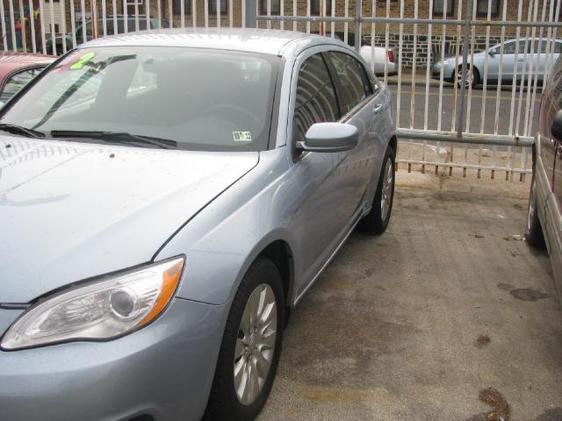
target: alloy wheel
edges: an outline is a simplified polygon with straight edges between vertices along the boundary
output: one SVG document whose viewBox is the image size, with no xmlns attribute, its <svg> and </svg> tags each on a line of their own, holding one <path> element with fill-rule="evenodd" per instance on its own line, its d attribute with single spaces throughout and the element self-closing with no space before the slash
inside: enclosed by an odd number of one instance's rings
<svg viewBox="0 0 562 421">
<path fill-rule="evenodd" d="M 474 80 L 474 72 L 471 66 L 466 69 L 466 77 L 464 85 L 464 88 L 468 89 L 471 86 L 473 86 Z M 457 80 L 457 84 L 459 87 L 463 87 L 462 81 L 463 77 L 463 75 L 462 71 L 460 71 L 456 73 Z"/>
<path fill-rule="evenodd" d="M 394 170 L 392 161 L 389 157 L 386 161 L 384 170 L 383 175 L 382 194 L 381 199 L 381 215 L 383 222 L 387 218 L 391 205 L 393 190 Z"/>
<path fill-rule="evenodd" d="M 260 284 L 252 292 L 247 300 L 238 331 L 234 356 L 234 384 L 237 397 L 241 404 L 250 405 L 257 399 L 267 379 L 271 366 L 275 349 L 277 329 L 277 308 L 275 296 L 271 287 L 266 284 Z"/>
</svg>

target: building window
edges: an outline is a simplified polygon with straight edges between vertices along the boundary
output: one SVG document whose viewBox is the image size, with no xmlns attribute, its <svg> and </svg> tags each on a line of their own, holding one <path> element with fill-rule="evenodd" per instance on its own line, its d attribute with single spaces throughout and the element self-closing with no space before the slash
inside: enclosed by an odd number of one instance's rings
<svg viewBox="0 0 562 421">
<path fill-rule="evenodd" d="M 434 0 L 433 7 L 433 16 L 435 17 L 442 16 L 444 12 L 445 6 L 446 8 L 447 16 L 454 16 L 455 2 L 454 0 Z"/>
<path fill-rule="evenodd" d="M 324 0 L 309 0 L 310 4 L 310 14 L 313 16 L 317 16 L 321 15 L 322 9 L 323 4 Z M 327 16 L 331 16 L 332 4 L 332 0 L 325 0 L 326 7 L 325 11 L 325 15 Z"/>
<path fill-rule="evenodd" d="M 488 17 L 488 6 L 489 0 L 477 0 L 477 16 L 482 17 Z M 500 0 L 491 0 L 491 6 L 490 4 L 491 12 L 490 17 L 498 17 L 500 12 Z"/>
<path fill-rule="evenodd" d="M 270 2 L 271 6 L 270 5 L 271 10 L 270 11 L 271 15 L 280 15 L 280 0 L 260 0 L 260 14 L 263 15 L 267 15 L 268 9 L 268 1 Z"/>
<path fill-rule="evenodd" d="M 208 0 L 208 5 L 209 15 L 212 16 L 217 14 L 217 0 Z M 221 15 L 227 15 L 228 11 L 228 0 L 218 0 Z"/>
<path fill-rule="evenodd" d="M 186 15 L 190 15 L 192 11 L 192 0 L 178 0 L 173 0 L 173 14 L 176 15 L 181 15 L 181 5 L 182 1 L 183 1 L 184 5 L 184 14 Z"/>
</svg>

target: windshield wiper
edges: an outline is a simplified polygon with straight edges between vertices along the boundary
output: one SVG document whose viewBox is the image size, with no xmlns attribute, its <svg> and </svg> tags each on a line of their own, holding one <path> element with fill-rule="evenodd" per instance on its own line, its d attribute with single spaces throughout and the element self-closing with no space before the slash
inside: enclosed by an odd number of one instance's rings
<svg viewBox="0 0 562 421">
<path fill-rule="evenodd" d="M 19 125 L 4 123 L 0 123 L 0 130 L 8 132 L 14 134 L 22 135 L 27 137 L 36 138 L 43 138 L 46 136 L 43 132 L 24 127 Z"/>
<path fill-rule="evenodd" d="M 97 131 L 59 130 L 54 130 L 50 133 L 53 138 L 61 138 L 65 137 L 70 138 L 83 138 L 98 139 L 110 143 L 118 143 L 139 144 L 150 145 L 161 148 L 170 149 L 177 148 L 178 144 L 176 141 L 172 140 L 155 137 L 133 134 L 125 132 Z"/>
</svg>

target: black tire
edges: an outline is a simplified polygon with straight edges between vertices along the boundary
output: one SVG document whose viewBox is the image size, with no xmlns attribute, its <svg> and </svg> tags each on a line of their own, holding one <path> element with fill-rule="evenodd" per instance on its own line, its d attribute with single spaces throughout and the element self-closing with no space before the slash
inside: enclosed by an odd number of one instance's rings
<svg viewBox="0 0 562 421">
<path fill-rule="evenodd" d="M 246 274 L 239 287 L 231 306 L 224 333 L 208 404 L 203 420 L 238 421 L 254 420 L 262 409 L 271 390 L 275 376 L 281 351 L 285 314 L 285 302 L 283 285 L 281 276 L 276 266 L 269 259 L 259 258 L 252 265 Z M 272 359 L 265 382 L 253 403 L 246 405 L 241 403 L 236 393 L 234 379 L 234 357 L 236 342 L 243 313 L 251 293 L 264 283 L 273 289 L 276 303 L 277 315 L 276 337 Z"/>
<path fill-rule="evenodd" d="M 467 72 L 470 72 L 472 68 L 473 75 L 473 79 L 471 83 L 467 75 L 467 82 L 464 88 L 468 89 L 471 86 L 473 90 L 481 81 L 479 72 L 477 68 L 467 64 Z M 462 73 L 462 65 L 453 73 L 453 83 L 456 83 L 459 88 L 462 89 L 462 85 L 459 77 Z"/>
<path fill-rule="evenodd" d="M 526 241 L 532 246 L 539 249 L 544 249 L 546 246 L 542 229 L 537 211 L 537 205 L 536 178 L 534 174 L 533 174 L 530 193 L 525 234 Z"/>
<path fill-rule="evenodd" d="M 395 186 L 395 152 L 391 145 L 389 145 L 386 151 L 382 162 L 381 171 L 378 180 L 377 188 L 372 205 L 371 211 L 359 222 L 358 229 L 363 232 L 374 235 L 380 235 L 386 230 L 391 216 Z M 385 174 L 387 170 L 387 165 L 391 166 L 392 181 L 390 191 L 389 209 L 384 216 L 382 210 L 383 189 L 383 185 Z"/>
</svg>

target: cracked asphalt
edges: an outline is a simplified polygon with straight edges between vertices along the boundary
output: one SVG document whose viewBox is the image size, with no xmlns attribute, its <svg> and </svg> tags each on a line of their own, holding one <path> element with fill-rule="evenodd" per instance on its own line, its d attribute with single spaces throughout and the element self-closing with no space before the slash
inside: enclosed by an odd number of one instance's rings
<svg viewBox="0 0 562 421">
<path fill-rule="evenodd" d="M 553 295 L 552 277 L 547 253 L 530 249 L 523 239 L 529 184 L 502 180 L 450 178 L 402 171 L 397 172 L 395 207 L 388 231 L 380 237 L 353 234 L 334 260 L 296 308 L 287 329 L 278 373 L 271 396 L 259 420 L 486 420 L 554 421 L 562 419 L 562 312 Z"/>
</svg>

